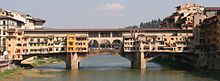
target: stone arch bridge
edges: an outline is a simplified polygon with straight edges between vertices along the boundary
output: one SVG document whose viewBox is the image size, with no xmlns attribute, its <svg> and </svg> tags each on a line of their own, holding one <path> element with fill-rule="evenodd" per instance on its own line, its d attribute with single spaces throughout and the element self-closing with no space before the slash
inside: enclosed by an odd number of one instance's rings
<svg viewBox="0 0 220 81">
<path fill-rule="evenodd" d="M 51 57 L 58 58 L 65 62 L 66 63 L 66 67 L 67 69 L 71 69 L 75 70 L 79 69 L 80 65 L 80 61 L 84 59 L 88 58 L 92 56 L 99 55 L 115 55 L 123 57 L 129 60 L 131 64 L 131 68 L 134 69 L 146 69 L 146 63 L 151 60 L 164 55 L 172 56 L 168 58 L 174 58 L 176 62 L 177 61 L 181 61 L 190 64 L 188 65 L 192 64 L 194 58 L 195 58 L 194 56 L 190 56 L 191 54 L 172 53 L 158 52 L 150 52 L 152 53 L 147 52 L 143 52 L 139 51 L 140 52 L 126 53 L 122 52 L 118 50 L 108 50 L 104 51 L 91 53 L 72 53 L 68 52 L 56 53 L 48 53 L 44 54 L 40 53 L 36 54 L 24 54 L 23 56 L 23 60 L 24 60 L 31 57 L 35 56 L 40 57 Z"/>
<path fill-rule="evenodd" d="M 41 53 L 29 54 L 24 54 L 22 55 L 23 59 L 21 61 L 20 59 L 18 64 L 22 63 L 20 62 L 27 59 L 28 59 L 28 58 L 37 56 L 38 57 L 49 57 L 58 58 L 65 62 L 66 64 L 66 68 L 69 69 L 79 69 L 80 65 L 80 61 L 90 57 L 92 56 L 101 55 L 114 55 L 123 57 L 127 59 L 131 62 L 131 68 L 137 69 L 141 69 L 141 66 L 137 66 L 141 64 L 135 61 L 138 61 L 136 57 L 135 59 L 135 54 L 129 53 L 131 54 L 125 54 L 119 50 L 113 49 L 105 49 L 103 50 L 97 50 L 93 52 L 83 53 L 78 52 L 78 53 L 63 52 L 61 53 L 43 53 L 45 54 Z M 144 62 L 145 65 L 146 61 L 146 59 Z M 15 59 L 14 61 L 16 61 Z"/>
</svg>

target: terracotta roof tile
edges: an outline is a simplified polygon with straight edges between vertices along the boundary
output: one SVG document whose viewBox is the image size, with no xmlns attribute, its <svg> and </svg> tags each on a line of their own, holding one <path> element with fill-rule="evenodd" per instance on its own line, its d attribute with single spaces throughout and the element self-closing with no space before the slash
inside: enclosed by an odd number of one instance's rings
<svg viewBox="0 0 220 81">
<path fill-rule="evenodd" d="M 216 10 L 214 11 L 220 10 L 220 7 L 205 7 L 205 10 L 209 11 Z"/>
</svg>

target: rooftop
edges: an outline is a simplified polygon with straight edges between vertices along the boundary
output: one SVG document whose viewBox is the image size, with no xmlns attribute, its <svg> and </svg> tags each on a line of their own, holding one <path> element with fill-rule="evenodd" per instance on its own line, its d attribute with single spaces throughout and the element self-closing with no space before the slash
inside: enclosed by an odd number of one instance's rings
<svg viewBox="0 0 220 81">
<path fill-rule="evenodd" d="M 32 20 L 36 22 L 45 22 L 47 21 L 39 18 L 33 18 Z"/>
<path fill-rule="evenodd" d="M 19 22 L 23 22 L 24 23 L 23 21 L 18 20 L 11 17 L 5 16 L 0 16 L 0 19 L 9 19 L 14 20 Z"/>
<path fill-rule="evenodd" d="M 220 7 L 205 7 L 205 10 L 208 11 L 216 11 L 220 10 Z"/>
<path fill-rule="evenodd" d="M 120 28 L 116 29 L 38 29 L 32 30 L 30 29 L 26 30 L 23 31 L 27 32 L 127 32 L 125 31 L 130 32 L 130 30 L 136 30 L 151 31 L 175 31 L 186 30 L 191 30 L 189 29 L 172 28 L 141 28 L 137 29 L 133 28 L 128 29 L 124 28 Z"/>
</svg>

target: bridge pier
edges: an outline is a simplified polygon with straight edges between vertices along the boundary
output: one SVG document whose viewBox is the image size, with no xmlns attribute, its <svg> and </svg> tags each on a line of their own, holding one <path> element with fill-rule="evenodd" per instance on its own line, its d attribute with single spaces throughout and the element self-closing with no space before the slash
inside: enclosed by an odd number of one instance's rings
<svg viewBox="0 0 220 81">
<path fill-rule="evenodd" d="M 144 56 L 144 52 L 137 52 L 133 58 L 133 60 L 131 60 L 131 68 L 134 69 L 146 69 L 146 65 L 147 61 Z"/>
<path fill-rule="evenodd" d="M 71 54 L 67 54 L 66 57 L 66 68 L 69 69 L 74 70 L 78 70 L 79 68 L 79 63 L 78 54 L 76 53 L 72 54 L 74 53 L 69 53 Z"/>
</svg>

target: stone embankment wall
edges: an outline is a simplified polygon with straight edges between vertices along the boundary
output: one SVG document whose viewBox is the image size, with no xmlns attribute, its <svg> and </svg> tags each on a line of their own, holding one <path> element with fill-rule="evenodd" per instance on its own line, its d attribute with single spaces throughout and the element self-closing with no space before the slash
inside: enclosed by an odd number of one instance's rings
<svg viewBox="0 0 220 81">
<path fill-rule="evenodd" d="M 10 69 L 11 65 L 9 60 L 0 60 L 0 71 L 3 71 L 7 69 Z"/>
</svg>

